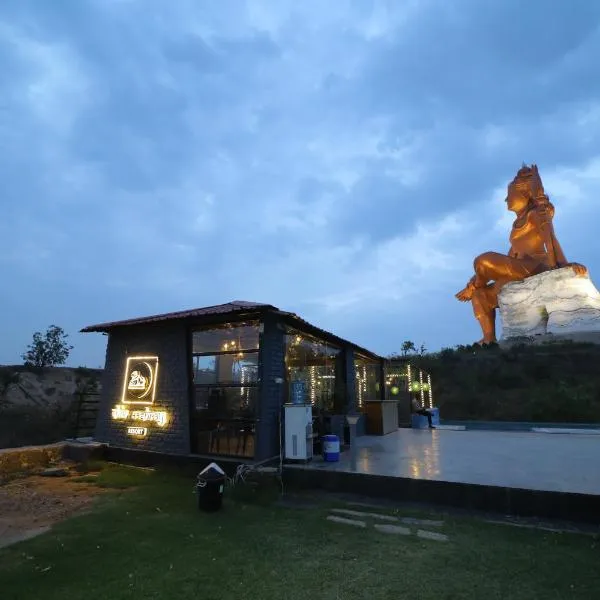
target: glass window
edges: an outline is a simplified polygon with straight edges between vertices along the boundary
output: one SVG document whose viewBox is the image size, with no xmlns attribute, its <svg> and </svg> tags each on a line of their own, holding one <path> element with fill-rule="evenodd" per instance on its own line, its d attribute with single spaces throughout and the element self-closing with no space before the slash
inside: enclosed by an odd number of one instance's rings
<svg viewBox="0 0 600 600">
<path fill-rule="evenodd" d="M 254 441 L 258 403 L 259 355 L 259 321 L 218 326 L 193 332 L 192 350 L 194 389 L 195 393 L 193 423 L 194 430 L 193 443 L 194 451 L 201 454 L 208 453 L 251 457 L 254 453 Z"/>
<path fill-rule="evenodd" d="M 208 329 L 198 330 L 193 332 L 193 354 L 214 354 L 222 352 L 234 352 L 258 350 L 259 346 L 259 322 L 253 322 L 251 323 L 227 324 L 219 327 L 215 327 Z"/>
<path fill-rule="evenodd" d="M 289 387 L 289 401 L 302 401 L 310 404 L 325 411 L 331 411 L 335 409 L 336 391 L 336 375 L 341 376 L 341 369 L 336 369 L 336 362 L 339 360 L 341 349 L 293 330 L 286 335 L 286 362 Z"/>
<path fill-rule="evenodd" d="M 254 456 L 256 425 L 256 414 L 258 403 L 258 387 L 254 386 L 225 387 L 195 386 L 195 424 L 196 428 L 193 445 L 194 450 L 201 454 L 211 454 L 250 457 Z"/>
<path fill-rule="evenodd" d="M 238 354 L 227 354 L 194 356 L 194 383 L 197 385 L 214 385 L 218 384 L 233 385 L 250 385 L 258 383 L 258 353 L 240 353 Z"/>
<path fill-rule="evenodd" d="M 202 415 L 208 419 L 241 419 L 248 418 L 250 419 L 255 417 L 258 404 L 258 387 L 254 386 L 234 387 L 219 387 L 221 386 L 209 387 L 199 386 L 195 388 L 195 406 L 197 411 L 201 411 Z"/>
</svg>

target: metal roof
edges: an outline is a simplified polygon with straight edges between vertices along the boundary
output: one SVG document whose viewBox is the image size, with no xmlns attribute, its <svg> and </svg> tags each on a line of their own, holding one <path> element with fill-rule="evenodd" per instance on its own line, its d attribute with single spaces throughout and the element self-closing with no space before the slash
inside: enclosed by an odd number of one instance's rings
<svg viewBox="0 0 600 600">
<path fill-rule="evenodd" d="M 236 300 L 223 304 L 213 306 L 180 311 L 118 321 L 109 322 L 88 326 L 82 329 L 81 332 L 108 332 L 116 328 L 178 320 L 192 320 L 197 318 L 218 317 L 230 315 L 240 315 L 244 314 L 253 315 L 265 312 L 273 312 L 288 320 L 291 324 L 309 331 L 315 336 L 321 336 L 341 345 L 349 345 L 364 355 L 376 358 L 380 358 L 377 354 L 316 326 L 303 319 L 294 313 L 283 311 L 273 305 L 260 303 Z"/>
</svg>

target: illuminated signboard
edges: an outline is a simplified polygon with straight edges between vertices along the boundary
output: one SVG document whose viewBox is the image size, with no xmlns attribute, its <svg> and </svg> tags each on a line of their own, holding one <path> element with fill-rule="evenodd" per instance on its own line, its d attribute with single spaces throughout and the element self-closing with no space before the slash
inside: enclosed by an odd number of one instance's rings
<svg viewBox="0 0 600 600">
<path fill-rule="evenodd" d="M 156 394 L 159 360 L 157 356 L 131 356 L 126 358 L 121 402 L 112 408 L 111 415 L 114 420 L 128 422 L 126 429 L 127 434 L 136 437 L 145 437 L 151 429 L 142 425 L 149 424 L 155 425 L 159 428 L 165 427 L 169 421 L 168 413 L 153 406 Z"/>
<path fill-rule="evenodd" d="M 125 369 L 121 402 L 123 404 L 131 404 L 150 405 L 154 403 L 155 398 L 158 370 L 158 356 L 133 356 L 127 358 Z"/>
<path fill-rule="evenodd" d="M 113 420 L 125 420 L 156 423 L 160 427 L 164 427 L 168 422 L 168 414 L 166 411 L 154 410 L 149 407 L 146 407 L 142 410 L 139 409 L 131 410 L 126 406 L 122 405 L 118 405 L 111 410 Z"/>
<path fill-rule="evenodd" d="M 127 427 L 127 434 L 130 435 L 138 437 L 142 437 L 146 436 L 147 432 L 147 428 L 143 427 Z"/>
</svg>

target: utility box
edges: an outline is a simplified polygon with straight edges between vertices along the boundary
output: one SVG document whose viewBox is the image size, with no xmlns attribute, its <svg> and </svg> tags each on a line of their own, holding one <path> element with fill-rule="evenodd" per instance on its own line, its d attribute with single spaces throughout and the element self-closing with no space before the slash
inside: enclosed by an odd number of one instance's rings
<svg viewBox="0 0 600 600">
<path fill-rule="evenodd" d="M 306 461 L 312 459 L 313 453 L 312 404 L 286 404 L 284 407 L 284 428 L 285 434 L 284 438 L 285 458 L 288 460 Z"/>
</svg>

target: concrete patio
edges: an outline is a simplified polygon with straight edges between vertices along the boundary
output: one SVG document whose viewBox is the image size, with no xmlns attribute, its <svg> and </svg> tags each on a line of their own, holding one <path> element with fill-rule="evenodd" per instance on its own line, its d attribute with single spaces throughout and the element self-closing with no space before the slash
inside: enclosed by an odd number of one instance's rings
<svg viewBox="0 0 600 600">
<path fill-rule="evenodd" d="M 600 434 L 568 433 L 562 434 L 533 432 L 476 431 L 400 429 L 396 432 L 383 436 L 357 436 L 357 472 L 365 474 L 488 485 L 514 488 L 600 495 Z M 351 472 L 350 451 L 342 452 L 338 463 L 325 463 L 319 456 L 301 468 Z"/>
<path fill-rule="evenodd" d="M 303 487 L 317 487 L 346 492 L 420 502 L 430 502 L 466 508 L 513 514 L 600 522 L 600 436 L 596 433 L 563 433 L 450 430 L 444 428 L 435 430 L 401 429 L 385 436 L 365 436 L 356 438 L 357 448 L 356 471 L 352 469 L 350 451 L 342 452 L 339 463 L 324 462 L 320 456 L 305 464 L 287 464 L 285 470 L 289 484 Z"/>
</svg>

